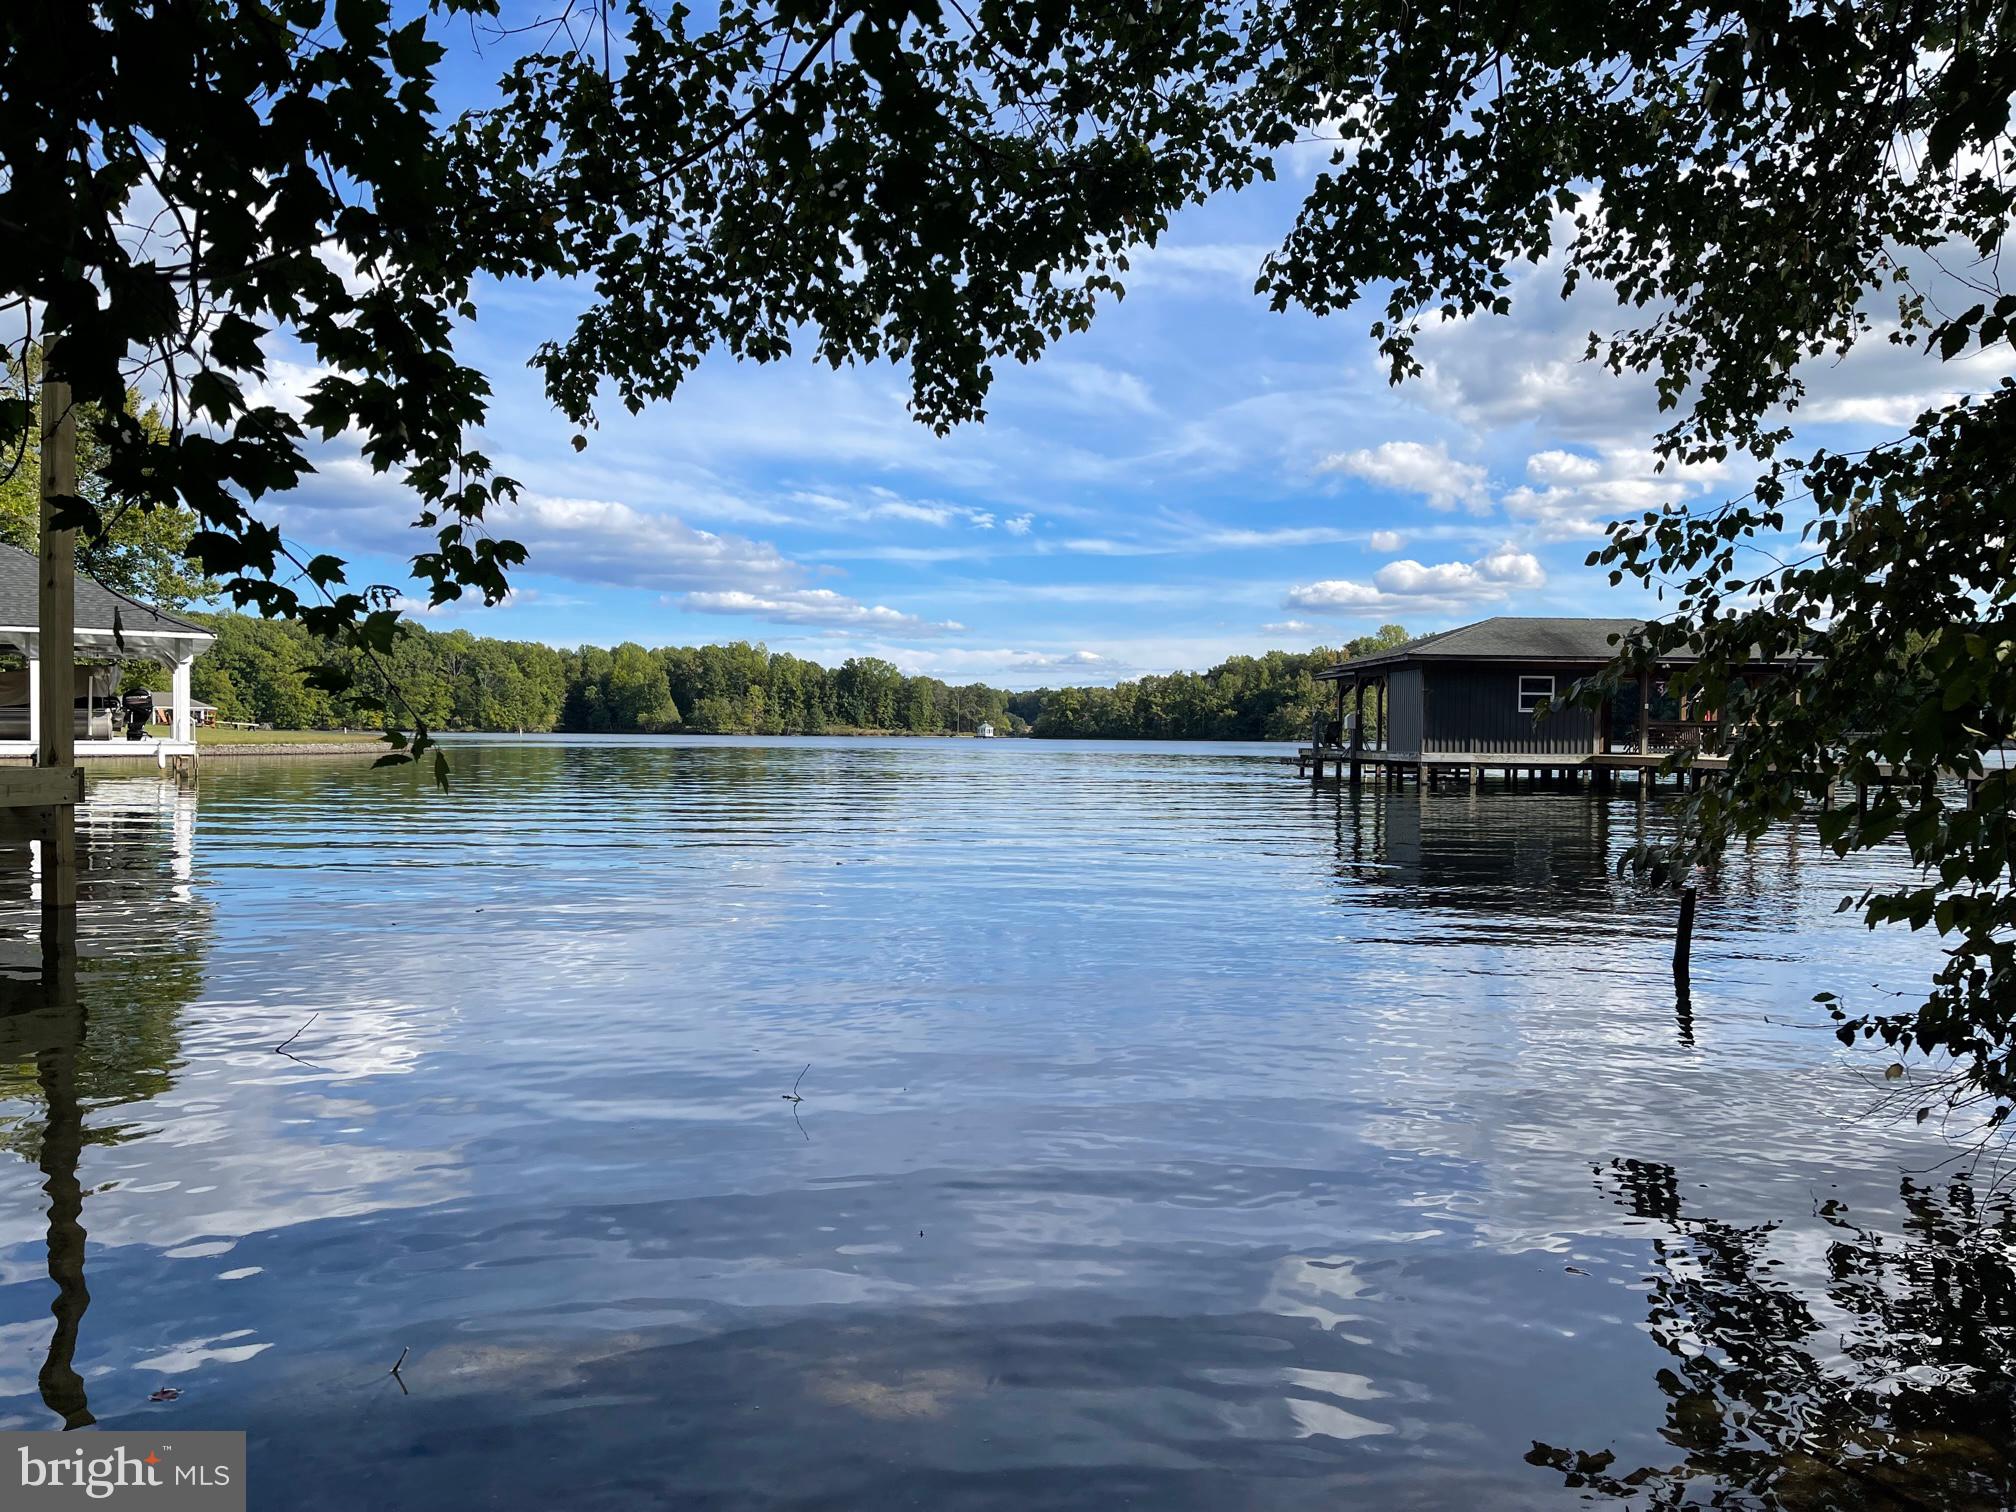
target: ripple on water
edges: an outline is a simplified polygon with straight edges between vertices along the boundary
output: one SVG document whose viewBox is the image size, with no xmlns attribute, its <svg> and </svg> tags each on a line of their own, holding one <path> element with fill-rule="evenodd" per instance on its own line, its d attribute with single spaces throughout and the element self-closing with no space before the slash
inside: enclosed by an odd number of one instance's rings
<svg viewBox="0 0 2016 1512">
<path fill-rule="evenodd" d="M 93 777 L 81 1014 L 16 1014 L 0 1032 L 0 1421 L 51 1422 L 47 1389 L 12 1364 L 51 1338 L 43 1129 L 51 1101 L 82 1118 L 66 1160 L 80 1185 L 89 1292 L 74 1363 L 98 1419 L 252 1429 L 256 1502 L 262 1461 L 294 1465 L 290 1506 L 352 1508 L 388 1491 L 506 1507 L 732 1503 L 1243 1507 L 1569 1505 L 1574 1493 L 1521 1459 L 1537 1438 L 1657 1455 L 1664 1410 L 1642 1288 L 1658 1226 L 1613 1200 L 1606 1162 L 1642 1161 L 1734 1223 L 1800 1219 L 1824 1196 L 1877 1216 L 1896 1208 L 1898 1171 L 1932 1149 L 1918 1132 L 1854 1121 L 1872 1099 L 1808 1002 L 1819 985 L 1913 982 L 1931 947 L 1835 918 L 1835 899 L 1897 866 L 1889 856 L 1836 863 L 1806 834 L 1782 833 L 1737 856 L 1702 899 L 1691 1013 L 1678 1014 L 1665 972 L 1667 905 L 1616 876 L 1615 861 L 1660 813 L 1579 795 L 1311 790 L 1257 748 L 946 741 L 469 742 L 449 792 L 351 760 L 213 762 L 195 789 L 142 777 Z M 3 943 L 20 960 L 32 918 L 16 865 Z M 1788 1275 L 1825 1265 L 1787 1233 Z M 182 1391 L 171 1407 L 146 1401 L 165 1370 Z"/>
</svg>

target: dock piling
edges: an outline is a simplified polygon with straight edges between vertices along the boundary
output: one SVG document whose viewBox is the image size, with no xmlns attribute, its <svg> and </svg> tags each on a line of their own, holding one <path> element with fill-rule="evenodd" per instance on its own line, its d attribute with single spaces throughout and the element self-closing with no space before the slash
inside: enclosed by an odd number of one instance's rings
<svg viewBox="0 0 2016 1512">
<path fill-rule="evenodd" d="M 1691 944 L 1696 910 L 1697 892 L 1696 887 L 1689 883 L 1680 890 L 1680 905 L 1672 960 L 1673 974 L 1677 985 L 1684 994 L 1690 978 L 1691 958 Z"/>
<path fill-rule="evenodd" d="M 75 769 L 74 531 L 55 526 L 62 501 L 77 493 L 76 458 L 77 425 L 70 384 L 50 379 L 46 353 L 41 395 L 38 616 L 38 676 L 35 690 L 39 732 L 36 766 L 68 774 Z M 74 949 L 76 932 L 77 860 L 74 807 L 68 800 L 48 807 L 41 846 L 43 953 L 60 958 Z"/>
</svg>

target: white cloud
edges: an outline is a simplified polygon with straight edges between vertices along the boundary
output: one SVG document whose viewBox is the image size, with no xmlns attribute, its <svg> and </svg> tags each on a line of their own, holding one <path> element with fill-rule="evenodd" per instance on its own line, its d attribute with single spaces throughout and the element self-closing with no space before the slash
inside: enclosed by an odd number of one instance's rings
<svg viewBox="0 0 2016 1512">
<path fill-rule="evenodd" d="M 1124 541 L 1101 537 L 1081 537 L 1067 539 L 1057 544 L 1063 550 L 1078 554 L 1108 556 L 1131 556 L 1160 554 L 1168 548 L 1150 543 Z"/>
<path fill-rule="evenodd" d="M 1216 579 L 1182 582 L 1149 579 L 1137 581 L 1068 582 L 1064 583 L 998 580 L 962 583 L 943 590 L 940 598 L 986 606 L 1023 606 L 1033 603 L 1059 603 L 1108 610 L 1120 607 L 1148 607 L 1162 611 L 1181 606 L 1222 607 L 1232 601 L 1248 599 L 1261 604 L 1274 598 L 1271 585 L 1257 585 L 1250 593 L 1246 584 Z"/>
<path fill-rule="evenodd" d="M 1357 160 L 1361 149 L 1362 128 L 1367 116 L 1365 106 L 1354 101 L 1346 103 L 1343 97 L 1333 95 L 1325 103 L 1332 108 L 1343 103 L 1343 110 L 1323 117 L 1304 129 L 1303 135 L 1280 151 L 1278 156 L 1293 173 L 1311 177 L 1320 170 Z"/>
<path fill-rule="evenodd" d="M 1355 539 L 1357 533 L 1334 527 L 1280 527 L 1268 529 L 1218 528 L 1204 530 L 1183 545 L 1186 550 L 1256 549 L 1347 543 Z"/>
<path fill-rule="evenodd" d="M 1298 635 L 1316 633 L 1320 632 L 1320 627 L 1313 623 L 1297 619 L 1290 619 L 1283 621 L 1261 625 L 1262 632 L 1269 634 L 1294 634 Z"/>
<path fill-rule="evenodd" d="M 1082 409 L 1123 411 L 1140 415 L 1153 415 L 1159 410 L 1146 384 L 1135 374 L 1093 362 L 1049 357 L 1035 370 L 1048 384 L 1054 396 Z"/>
<path fill-rule="evenodd" d="M 1369 449 L 1358 449 L 1329 455 L 1319 465 L 1319 471 L 1345 473 L 1393 490 L 1417 494 L 1432 508 L 1446 511 L 1460 505 L 1479 515 L 1491 509 L 1485 468 L 1451 458 L 1442 442 L 1431 445 L 1409 441 L 1388 441 Z"/>
<path fill-rule="evenodd" d="M 789 502 L 812 509 L 814 522 L 857 522 L 891 520 L 943 528 L 964 524 L 980 530 L 993 529 L 997 518 L 991 510 L 933 500 L 913 500 L 885 487 L 869 486 L 847 496 L 826 490 L 801 490 L 789 496 Z"/>
<path fill-rule="evenodd" d="M 1235 550 L 1261 550 L 1360 543 L 1369 539 L 1377 550 L 1397 549 L 1402 539 L 1396 532 L 1376 531 L 1368 537 L 1364 531 L 1336 526 L 1283 526 L 1256 528 L 1221 525 L 1194 515 L 1171 515 L 1152 524 L 1153 534 L 1124 537 L 1076 537 L 1038 544 L 1038 550 L 1115 557 L 1134 557 L 1168 555 L 1202 555 Z M 1468 536 L 1474 533 L 1466 529 L 1457 533 Z"/>
<path fill-rule="evenodd" d="M 1602 464 L 1595 459 L 1564 450 L 1549 450 L 1533 454 L 1528 458 L 1526 469 L 1529 476 L 1537 482 L 1548 485 L 1579 485 L 1602 477 Z"/>
<path fill-rule="evenodd" d="M 916 565 L 926 565 L 957 561 L 984 561 L 996 555 L 996 548 L 986 544 L 968 545 L 919 547 L 897 546 L 842 547 L 818 548 L 805 553 L 809 559 L 821 561 L 875 561 Z"/>
<path fill-rule="evenodd" d="M 1287 592 L 1285 606 L 1325 612 L 1341 612 L 1380 607 L 1388 597 L 1370 585 L 1344 579 L 1331 579 L 1293 587 Z"/>
<path fill-rule="evenodd" d="M 1545 585 L 1546 575 L 1538 558 L 1507 540 L 1473 565 L 1483 581 L 1513 588 L 1535 588 Z"/>
<path fill-rule="evenodd" d="M 1566 300 L 1561 297 L 1566 254 L 1560 251 L 1515 274 L 1510 317 L 1478 315 L 1434 322 L 1422 332 L 1417 351 L 1426 371 L 1406 388 L 1413 398 L 1481 433 L 1528 426 L 1546 437 L 1610 448 L 1642 447 L 1678 417 L 1660 409 L 1654 378 L 1638 373 L 1612 374 L 1602 363 L 1583 360 L 1591 342 L 1623 327 L 1645 327 L 1667 312 L 1662 304 L 1620 307 L 1612 287 L 1586 278 Z M 1889 294 L 1871 295 L 1864 305 L 1873 327 L 1844 358 L 1831 353 L 1803 362 L 1797 372 L 1808 392 L 1787 418 L 1794 426 L 1833 425 L 1896 432 L 1930 406 L 1999 383 L 2007 359 L 2004 350 L 1972 351 L 1946 363 L 1924 349 L 1891 341 L 1897 328 Z M 1961 309 L 1974 297 L 1935 264 L 1922 287 L 1933 309 L 1954 300 Z M 1557 250 L 1573 240 L 1568 225 L 1558 221 Z"/>
<path fill-rule="evenodd" d="M 1373 532 L 1367 540 L 1372 550 L 1383 553 L 1397 551 L 1405 545 L 1405 539 L 1399 532 L 1390 530 L 1378 530 Z"/>
<path fill-rule="evenodd" d="M 1003 529 L 1013 536 L 1027 536 L 1032 528 L 1034 518 L 1032 514 L 1024 513 L 1007 518 L 1002 523 Z"/>
<path fill-rule="evenodd" d="M 665 592 L 774 585 L 799 578 L 803 570 L 769 542 L 692 528 L 674 514 L 646 511 L 616 500 L 552 495 L 526 490 L 515 505 L 495 506 L 485 520 L 489 534 L 524 544 L 531 558 L 523 570 L 578 582 Z M 409 491 L 356 456 L 319 456 L 307 487 L 276 499 L 270 515 L 291 536 L 317 549 L 370 550 L 397 556 L 410 555 L 425 535 L 414 532 L 410 522 L 415 503 Z"/>
<path fill-rule="evenodd" d="M 428 618 L 482 618 L 524 605 L 543 603 L 548 607 L 572 607 L 581 604 L 581 600 L 542 594 L 539 589 L 513 587 L 494 605 L 485 605 L 475 596 L 453 599 L 438 604 L 403 593 L 395 594 L 389 606 L 406 615 Z"/>
<path fill-rule="evenodd" d="M 529 493 L 494 523 L 498 532 L 526 544 L 536 571 L 572 579 L 668 591 L 738 582 L 773 582 L 796 575 L 796 568 L 770 543 L 695 529 L 674 516 L 649 514 L 615 501 L 553 497 Z"/>
<path fill-rule="evenodd" d="M 865 604 L 829 589 L 774 589 L 754 591 L 734 590 L 688 592 L 680 602 L 688 609 L 714 614 L 749 615 L 783 623 L 872 630 L 913 635 L 955 632 L 965 628 L 955 621 L 931 622 L 886 606 Z"/>
<path fill-rule="evenodd" d="M 1187 292 L 1219 292 L 1247 300 L 1254 300 L 1253 290 L 1266 257 L 1277 249 L 1271 242 L 1178 244 L 1163 243 L 1153 248 L 1139 247 L 1128 250 L 1130 269 L 1121 279 L 1130 292 L 1169 287 Z"/>
<path fill-rule="evenodd" d="M 1406 558 L 1379 568 L 1370 584 L 1342 578 L 1291 587 L 1284 601 L 1285 607 L 1348 615 L 1399 612 L 1452 612 L 1483 603 L 1500 602 L 1519 590 L 1537 589 L 1546 583 L 1545 569 L 1535 556 L 1508 541 L 1475 561 L 1426 564 Z"/>
<path fill-rule="evenodd" d="M 1731 470 L 1725 465 L 1661 468 L 1659 457 L 1651 449 L 1640 446 L 1603 446 L 1595 457 L 1561 449 L 1545 450 L 1529 456 L 1525 467 L 1531 482 L 1507 492 L 1502 502 L 1509 517 L 1531 523 L 1544 540 L 1600 538 L 1609 522 L 1694 498 L 1728 479 Z"/>
</svg>

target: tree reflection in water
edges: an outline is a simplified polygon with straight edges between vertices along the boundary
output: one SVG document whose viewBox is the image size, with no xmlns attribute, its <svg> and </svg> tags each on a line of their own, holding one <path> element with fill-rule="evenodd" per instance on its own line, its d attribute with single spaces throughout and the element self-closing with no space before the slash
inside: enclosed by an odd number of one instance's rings
<svg viewBox="0 0 2016 1512">
<path fill-rule="evenodd" d="M 1744 1227 L 1684 1214 L 1673 1167 L 1617 1160 L 1598 1179 L 1634 1215 L 1661 1225 L 1648 1310 L 1651 1337 L 1674 1358 L 1655 1378 L 1669 1401 L 1662 1436 L 1686 1456 L 1679 1464 L 1621 1470 L 1613 1456 L 1535 1444 L 1528 1462 L 1562 1472 L 1568 1485 L 1649 1508 L 1871 1509 L 2004 1509 L 2016 1504 L 2012 1433 L 2016 1428 L 2016 1222 L 2007 1199 L 1982 1200 L 1964 1178 L 1938 1188 L 1903 1180 L 1903 1236 L 1879 1237 L 1834 1203 L 1822 1204 L 1825 1282 L 1805 1293 L 1784 1279 L 1790 1264 L 1775 1223 Z"/>
</svg>

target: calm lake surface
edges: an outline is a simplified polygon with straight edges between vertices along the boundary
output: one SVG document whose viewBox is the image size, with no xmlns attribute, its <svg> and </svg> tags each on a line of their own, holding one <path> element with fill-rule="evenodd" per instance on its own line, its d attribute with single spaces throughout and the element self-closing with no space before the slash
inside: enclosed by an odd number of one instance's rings
<svg viewBox="0 0 2016 1512">
<path fill-rule="evenodd" d="M 247 1428 L 256 1508 L 1175 1508 L 1575 1507 L 1581 1493 L 1528 1456 L 1535 1440 L 1673 1464 L 1656 1276 L 1702 1220 L 1757 1234 L 1775 1285 L 1825 1301 L 1837 1215 L 1902 1233 L 1901 1179 L 1952 1154 L 1933 1127 L 1880 1115 L 1883 1058 L 1840 1048 L 1810 996 L 1914 986 L 1937 942 L 1863 929 L 1834 905 L 1897 861 L 1834 862 L 1807 830 L 1740 855 L 1702 900 L 1691 1006 L 1678 1007 L 1667 970 L 1672 904 L 1615 877 L 1614 861 L 1659 810 L 1583 794 L 1310 790 L 1265 747 L 946 741 L 552 741 L 460 744 L 452 793 L 356 759 L 206 761 L 198 787 L 94 771 L 77 1009 L 41 1007 L 23 979 L 0 1026 L 0 1426 Z M 34 924 L 19 851 L 6 853 L 1 941 L 27 972 Z"/>
</svg>

